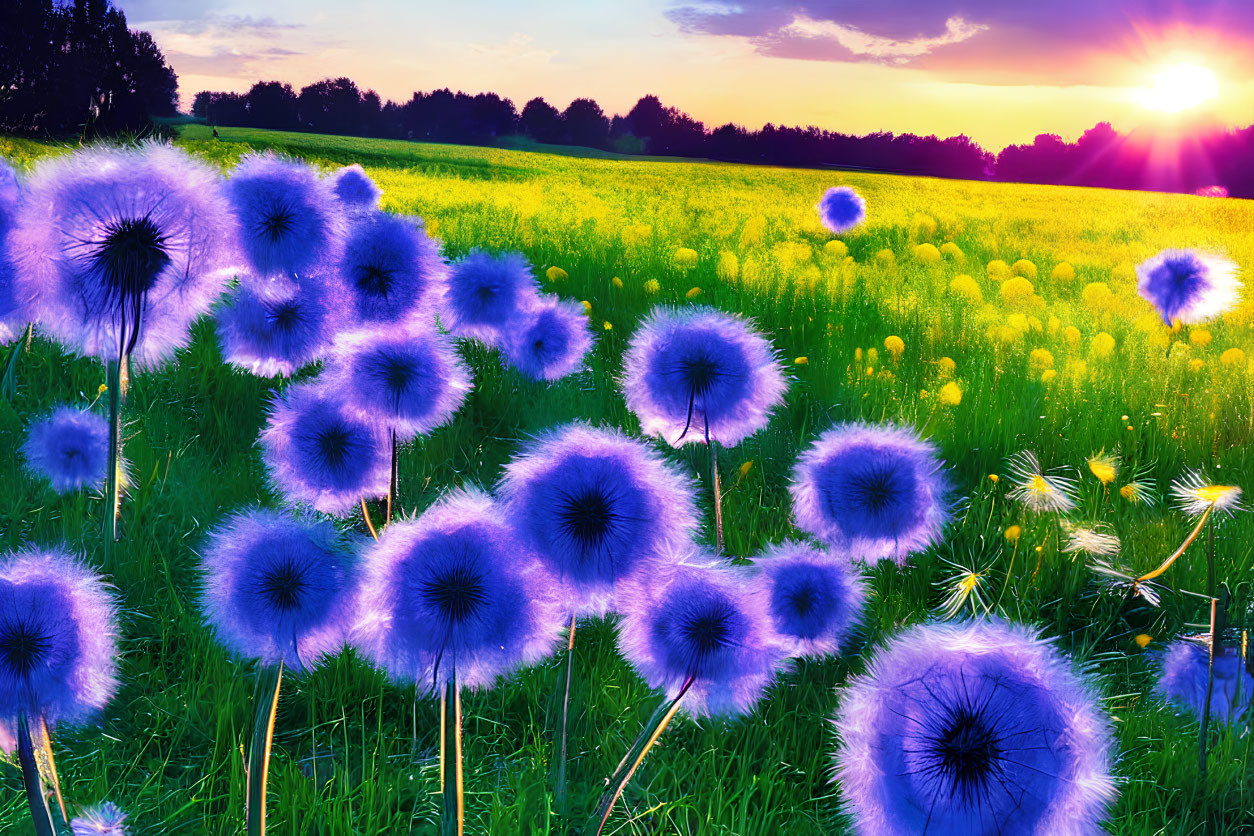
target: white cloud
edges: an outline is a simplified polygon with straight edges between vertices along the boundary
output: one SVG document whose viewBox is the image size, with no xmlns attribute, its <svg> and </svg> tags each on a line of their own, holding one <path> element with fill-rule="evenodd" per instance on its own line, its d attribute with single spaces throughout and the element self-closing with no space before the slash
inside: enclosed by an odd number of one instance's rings
<svg viewBox="0 0 1254 836">
<path fill-rule="evenodd" d="M 936 36 L 899 40 L 873 35 L 853 27 L 826 20 L 817 20 L 799 14 L 794 16 L 792 22 L 780 30 L 780 35 L 832 41 L 858 57 L 878 59 L 900 64 L 930 53 L 939 47 L 963 42 L 988 29 L 986 24 L 970 23 L 960 17 L 952 17 L 947 20 L 944 33 Z"/>
</svg>

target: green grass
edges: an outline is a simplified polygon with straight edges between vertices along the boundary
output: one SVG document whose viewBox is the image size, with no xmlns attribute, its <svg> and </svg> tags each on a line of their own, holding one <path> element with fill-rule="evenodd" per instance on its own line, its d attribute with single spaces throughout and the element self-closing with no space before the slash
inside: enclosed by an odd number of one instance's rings
<svg viewBox="0 0 1254 836">
<path fill-rule="evenodd" d="M 767 429 L 724 455 L 728 552 L 741 558 L 791 534 L 786 484 L 798 450 L 837 420 L 895 421 L 914 426 L 940 444 L 962 501 L 945 545 L 898 573 L 885 565 L 869 570 L 875 592 L 864 629 L 844 658 L 803 664 L 780 680 L 754 715 L 737 721 L 675 722 L 645 762 L 611 822 L 623 834 L 812 834 L 844 831 L 839 788 L 828 781 L 835 739 L 828 723 L 847 678 L 865 668 L 867 654 L 903 625 L 928 619 L 945 596 L 946 559 L 986 570 L 990 593 L 1007 617 L 1038 625 L 1098 678 L 1119 739 L 1120 795 L 1107 826 L 1114 833 L 1248 833 L 1254 824 L 1250 734 L 1215 733 L 1208 780 L 1197 779 L 1196 724 L 1153 697 L 1150 652 L 1179 632 L 1197 631 L 1205 616 L 1198 598 L 1171 594 L 1157 611 L 1103 594 L 1083 561 L 1061 551 L 1058 519 L 1034 516 L 1006 498 L 1005 457 L 1031 447 L 1047 466 L 1081 468 L 1078 520 L 1108 522 L 1124 540 L 1123 560 L 1142 572 L 1154 566 L 1186 536 L 1190 521 L 1168 505 L 1134 506 L 1087 474 L 1086 457 L 1119 448 L 1127 475 L 1138 470 L 1161 491 L 1187 466 L 1251 488 L 1251 369 L 1228 349 L 1253 356 L 1254 308 L 1248 302 L 1218 324 L 1168 338 L 1136 293 L 1130 266 L 1165 246 L 1202 246 L 1225 251 L 1248 271 L 1254 264 L 1254 204 L 1245 201 L 684 162 L 581 158 L 502 150 L 222 128 L 217 142 L 204 126 L 188 125 L 180 144 L 227 169 L 249 149 L 274 148 L 326 167 L 360 161 L 384 188 L 386 209 L 422 215 L 452 258 L 475 247 L 522 250 L 541 271 L 559 266 L 568 276 L 546 290 L 589 302 L 600 339 L 586 373 L 546 388 L 503 370 L 494 353 L 468 346 L 477 388 L 455 422 L 402 454 L 402 505 L 417 513 L 449 485 L 492 484 L 521 440 L 576 417 L 638 430 L 614 383 L 635 324 L 655 303 L 706 303 L 751 315 L 778 345 L 793 378 L 790 395 Z M 23 473 L 16 455 L 0 459 L 2 545 L 66 542 L 109 574 L 124 605 L 123 689 L 96 726 L 57 731 L 58 764 L 67 794 L 76 804 L 111 799 L 130 811 L 138 833 L 242 833 L 244 739 L 250 718 L 254 665 L 230 659 L 200 623 L 195 552 L 208 528 L 233 508 L 274 502 L 255 444 L 270 392 L 286 385 L 223 368 L 210 324 L 202 323 L 176 365 L 134 379 L 125 414 L 133 486 L 123 508 L 124 542 L 105 565 L 97 496 L 58 497 Z M 348 655 L 308 677 L 284 682 L 270 785 L 271 830 L 279 834 L 434 832 L 438 814 L 438 706 L 414 698 Z M 593 809 L 601 785 L 658 701 L 615 655 L 610 625 L 580 631 L 571 733 L 572 820 L 552 812 L 553 736 L 561 658 L 465 700 L 468 833 L 569 833 Z M 28 420 L 60 402 L 94 402 L 104 371 L 37 338 L 17 352 L 13 397 L 0 400 L 0 446 L 16 451 Z M 1219 576 L 1234 588 L 1234 619 L 1252 607 L 1254 521 L 1243 512 L 1217 529 Z M 852 184 L 868 198 L 869 223 L 844 238 L 852 261 L 830 251 L 812 208 L 825 187 Z M 18 770 L 0 767 L 0 832 L 29 829 Z M 1038 273 L 1031 294 L 1005 293 L 988 261 L 1030 259 Z M 1201 552 L 1188 554 L 1163 578 L 1173 589 L 1205 589 Z M 0 154 L 25 167 L 58 148 L 0 137 Z M 940 358 L 952 358 L 962 402 L 950 406 L 937 397 L 949 377 Z M 959 274 L 972 276 L 983 299 L 972 303 L 949 288 Z M 932 264 L 924 242 L 953 242 L 960 251 Z M 672 456 L 704 478 L 704 455 L 685 449 Z M 1116 340 L 1113 353 L 1094 353 L 1091 340 L 1104 331 Z M 905 341 L 900 358 L 883 347 L 889 334 Z M 1017 546 L 1002 537 L 1010 524 L 1023 527 Z M 1141 632 L 1155 637 L 1147 653 L 1132 640 Z"/>
</svg>

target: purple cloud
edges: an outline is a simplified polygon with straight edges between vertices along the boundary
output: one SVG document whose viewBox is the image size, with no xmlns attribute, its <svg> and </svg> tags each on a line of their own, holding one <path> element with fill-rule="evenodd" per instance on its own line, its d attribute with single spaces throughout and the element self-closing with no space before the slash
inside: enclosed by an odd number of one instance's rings
<svg viewBox="0 0 1254 836">
<path fill-rule="evenodd" d="M 763 55 L 795 59 L 872 62 L 932 69 L 945 76 L 986 83 L 1095 83 L 1094 72 L 1116 59 L 1152 62 L 1163 43 L 1208 54 L 1215 45 L 1228 54 L 1254 43 L 1254 2 L 1181 2 L 1177 0 L 1058 0 L 1046 3 L 1023 3 L 1000 0 L 816 0 L 706 0 L 698 2 L 679 1 L 666 14 L 682 32 L 745 38 Z"/>
</svg>

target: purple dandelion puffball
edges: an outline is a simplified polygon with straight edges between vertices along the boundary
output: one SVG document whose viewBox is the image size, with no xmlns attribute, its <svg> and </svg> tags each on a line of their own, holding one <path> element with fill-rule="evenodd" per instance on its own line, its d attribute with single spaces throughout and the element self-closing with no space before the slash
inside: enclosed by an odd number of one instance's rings
<svg viewBox="0 0 1254 836">
<path fill-rule="evenodd" d="M 127 352 L 137 366 L 157 366 L 188 341 L 190 324 L 212 305 L 236 271 L 238 229 L 218 173 L 173 147 L 152 143 L 133 149 L 93 148 L 41 162 L 28 182 L 8 238 L 8 253 L 13 264 L 16 302 L 52 336 L 75 352 L 109 361 Z"/>
<path fill-rule="evenodd" d="M 780 642 L 794 656 L 818 657 L 837 654 L 850 631 L 860 622 L 866 602 L 867 593 L 860 574 L 851 562 L 804 542 L 791 541 L 769 547 L 753 564 L 761 571 L 757 581 L 765 587 L 772 624 Z"/>
<path fill-rule="evenodd" d="M 1135 267 L 1138 278 L 1138 292 L 1157 309 L 1166 324 L 1170 325 L 1177 320 L 1185 324 L 1201 323 L 1217 317 L 1235 305 L 1242 285 L 1237 276 L 1237 264 L 1223 257 L 1186 250 L 1167 249 Z"/>
<path fill-rule="evenodd" d="M 697 531 L 698 517 L 694 504 L 696 489 L 691 478 L 682 474 L 649 446 L 614 429 L 600 429 L 576 422 L 541 436 L 508 463 L 498 492 L 508 517 L 519 534 L 565 586 L 576 615 L 601 615 L 613 607 L 613 593 L 620 580 L 635 575 L 651 575 L 674 548 L 691 541 Z"/>
<path fill-rule="evenodd" d="M 227 181 L 227 190 L 240 224 L 242 246 L 254 274 L 260 276 L 300 276 L 336 259 L 342 247 L 345 224 L 344 212 L 329 184 L 305 163 L 267 153 L 245 155 Z"/>
<path fill-rule="evenodd" d="M 340 547 L 338 530 L 330 522 L 301 518 L 271 510 L 253 510 L 232 515 L 211 532 L 201 557 L 205 580 L 203 611 L 222 643 L 240 657 L 260 659 L 265 664 L 283 663 L 296 671 L 307 670 L 323 657 L 335 654 L 343 647 L 354 611 L 352 607 L 357 577 L 356 560 Z"/>
<path fill-rule="evenodd" d="M 819 212 L 823 225 L 834 234 L 842 234 L 861 224 L 865 219 L 865 201 L 857 191 L 850 187 L 841 186 L 830 188 L 825 192 L 816 207 Z"/>
<path fill-rule="evenodd" d="M 454 678 L 458 685 L 473 688 L 490 686 L 498 676 L 547 657 L 553 650 L 564 623 L 557 584 L 514 533 L 501 510 L 486 493 L 476 490 L 461 490 L 445 496 L 415 520 L 392 523 L 367 552 L 355 644 L 396 680 L 416 682 L 420 692 L 437 689 Z"/>
<path fill-rule="evenodd" d="M 361 165 L 355 163 L 339 168 L 329 176 L 333 192 L 347 211 L 361 211 L 378 210 L 382 191 L 365 172 Z"/>
<path fill-rule="evenodd" d="M 660 436 L 673 446 L 705 442 L 707 438 L 731 447 L 765 426 L 773 409 L 782 402 L 787 386 L 775 348 L 743 319 L 705 306 L 680 309 L 655 309 L 636 331 L 625 355 L 623 389 L 628 408 L 639 417 L 644 434 Z"/>
<path fill-rule="evenodd" d="M 449 422 L 461 407 L 472 387 L 471 377 L 448 338 L 431 329 L 410 326 L 370 329 L 345 334 L 337 342 L 334 360 L 324 373 L 327 389 L 336 393 L 351 414 L 386 431 L 396 433 L 398 440 L 408 441 Z"/>
<path fill-rule="evenodd" d="M 347 291 L 349 305 L 358 320 L 365 324 L 399 324 L 420 315 L 438 295 L 445 280 L 446 269 L 436 244 L 425 232 L 419 219 L 379 212 L 373 212 L 352 218 L 340 266 L 340 275 Z"/>
<path fill-rule="evenodd" d="M 555 381 L 581 369 L 585 358 L 593 343 L 587 316 L 580 304 L 551 297 L 535 302 L 522 317 L 516 329 L 510 329 L 501 338 L 504 360 L 511 366 L 533 380 L 542 381 Z"/>
<path fill-rule="evenodd" d="M 31 423 L 22 451 L 30 470 L 47 479 L 57 493 L 65 494 L 87 488 L 99 488 L 105 481 L 108 469 L 109 431 L 107 420 L 91 411 L 60 405 L 47 418 Z"/>
<path fill-rule="evenodd" d="M 1187 640 L 1178 640 L 1169 644 L 1164 651 L 1160 676 L 1156 690 L 1168 699 L 1185 706 L 1198 717 L 1202 715 L 1208 684 L 1209 652 L 1207 646 Z M 1226 725 L 1241 721 L 1254 705 L 1254 678 L 1236 648 L 1224 645 L 1215 656 L 1213 682 L 1211 689 L 1210 715 Z"/>
<path fill-rule="evenodd" d="M 936 447 L 907 429 L 842 423 L 827 431 L 799 457 L 790 487 L 796 525 L 834 548 L 850 551 L 856 557 L 871 562 L 885 557 L 903 565 L 910 555 L 939 542 L 948 514 L 946 499 L 948 485 Z"/>
<path fill-rule="evenodd" d="M 14 285 L 14 268 L 8 249 L 4 244 L 14 220 L 20 193 L 20 183 L 15 172 L 4 160 L 0 160 L 0 343 L 9 342 L 15 338 L 25 323 L 24 310 L 18 305 Z"/>
<path fill-rule="evenodd" d="M 345 409 L 339 395 L 321 386 L 302 384 L 290 388 L 276 398 L 271 406 L 268 424 L 259 437 L 264 459 L 275 484 L 289 501 L 308 505 L 323 513 L 340 514 L 348 512 L 363 498 L 377 498 L 387 494 L 390 478 L 390 456 L 383 436 L 377 428 L 356 418 Z"/>
<path fill-rule="evenodd" d="M 118 688 L 116 605 L 102 578 L 63 550 L 30 548 L 6 554 L 0 561 L 0 719 L 12 727 L 21 713 L 50 723 L 83 723 L 106 705 Z"/>
<path fill-rule="evenodd" d="M 224 361 L 260 377 L 290 376 L 302 367 L 322 358 L 331 345 L 343 321 L 335 301 L 328 293 L 326 283 L 313 276 L 305 276 L 298 284 L 286 285 L 263 281 L 241 284 L 228 303 L 218 310 L 215 319 Z"/>
<path fill-rule="evenodd" d="M 70 822 L 72 836 L 129 836 L 130 830 L 125 824 L 128 815 L 110 801 L 84 810 Z"/>
<path fill-rule="evenodd" d="M 1110 770 L 1113 745 L 1109 724 L 1090 685 L 1075 674 L 1064 656 L 1029 627 L 999 623 L 917 625 L 901 633 L 876 655 L 867 673 L 850 681 L 835 721 L 842 742 L 835 756 L 836 772 L 857 832 L 879 836 L 970 836 L 1009 833 L 1043 836 L 1101 833 L 1099 822 L 1116 793 Z"/>
<path fill-rule="evenodd" d="M 451 333 L 459 337 L 472 338 L 494 345 L 518 325 L 518 321 L 539 297 L 538 287 L 526 258 L 518 253 L 492 254 L 480 251 L 474 251 L 452 266 L 441 312 L 443 323 Z"/>
<path fill-rule="evenodd" d="M 713 556 L 691 548 L 683 553 L 687 562 L 701 561 L 704 565 L 685 565 L 674 556 L 670 567 L 621 585 L 619 593 L 619 650 L 651 688 L 663 690 L 672 700 L 690 683 L 681 705 L 692 716 L 750 713 L 777 673 L 785 658 L 785 650 L 774 641 L 765 596 L 738 571 L 715 564 Z"/>
</svg>

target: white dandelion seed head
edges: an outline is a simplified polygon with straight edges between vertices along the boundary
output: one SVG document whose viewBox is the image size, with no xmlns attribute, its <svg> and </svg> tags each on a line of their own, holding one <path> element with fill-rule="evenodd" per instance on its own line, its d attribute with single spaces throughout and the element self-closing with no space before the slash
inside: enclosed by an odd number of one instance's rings
<svg viewBox="0 0 1254 836">
<path fill-rule="evenodd" d="M 1008 494 L 1009 498 L 1021 502 L 1034 512 L 1040 513 L 1069 511 L 1075 507 L 1075 480 L 1056 474 L 1044 475 L 1036 454 L 1031 451 L 1023 451 L 1008 459 L 1008 468 L 1015 486 Z"/>
<path fill-rule="evenodd" d="M 1171 484 L 1171 493 L 1180 509 L 1191 516 L 1199 516 L 1211 508 L 1231 515 L 1242 508 L 1241 500 L 1242 490 L 1239 486 L 1215 484 L 1207 481 L 1199 471 L 1189 470 Z"/>
</svg>

